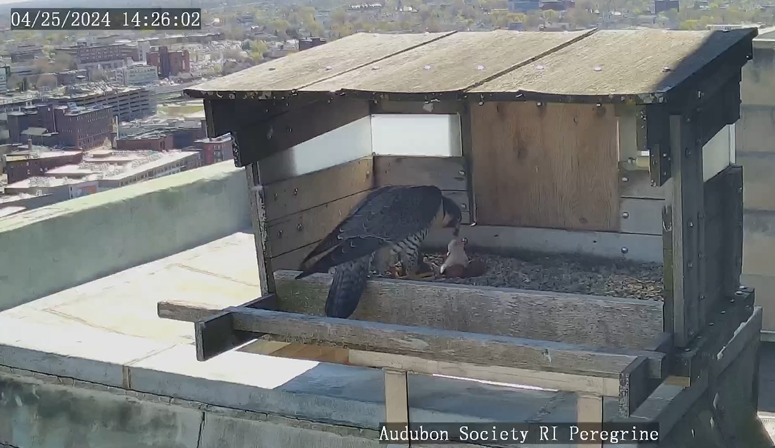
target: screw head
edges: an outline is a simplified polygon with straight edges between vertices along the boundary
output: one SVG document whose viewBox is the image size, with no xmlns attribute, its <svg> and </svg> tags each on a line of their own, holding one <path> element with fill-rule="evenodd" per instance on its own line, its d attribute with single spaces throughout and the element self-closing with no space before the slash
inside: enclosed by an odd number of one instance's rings
<svg viewBox="0 0 775 448">
<path fill-rule="evenodd" d="M 622 247 L 621 249 L 621 253 L 623 254 L 627 254 L 629 250 L 628 249 L 627 247 Z"/>
<path fill-rule="evenodd" d="M 626 219 L 629 218 L 629 213 L 627 212 L 623 212 L 622 214 L 622 218 Z"/>
</svg>

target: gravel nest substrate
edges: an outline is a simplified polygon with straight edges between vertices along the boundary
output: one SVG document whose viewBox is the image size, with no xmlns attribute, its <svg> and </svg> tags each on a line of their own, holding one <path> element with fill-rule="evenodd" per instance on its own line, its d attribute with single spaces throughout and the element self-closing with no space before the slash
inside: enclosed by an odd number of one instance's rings
<svg viewBox="0 0 775 448">
<path fill-rule="evenodd" d="M 507 287 L 531 290 L 548 291 L 651 300 L 663 300 L 663 270 L 661 264 L 649 263 L 640 263 L 624 260 L 616 260 L 578 255 L 554 255 L 527 253 L 521 253 L 511 256 L 475 252 L 468 250 L 469 260 L 479 259 L 485 261 L 486 271 L 483 276 L 468 278 L 438 279 L 438 282 L 497 287 Z M 425 259 L 440 266 L 444 260 L 444 254 L 425 253 Z"/>
</svg>

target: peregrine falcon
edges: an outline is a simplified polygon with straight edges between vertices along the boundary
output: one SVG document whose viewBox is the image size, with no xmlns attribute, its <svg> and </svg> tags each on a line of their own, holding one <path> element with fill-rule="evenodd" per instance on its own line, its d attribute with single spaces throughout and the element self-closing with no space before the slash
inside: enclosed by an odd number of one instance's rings
<svg viewBox="0 0 775 448">
<path fill-rule="evenodd" d="M 315 273 L 325 273 L 334 268 L 333 279 L 325 306 L 325 312 L 328 317 L 347 318 L 355 311 L 367 282 L 372 259 L 377 252 L 389 248 L 398 254 L 408 278 L 416 278 L 420 262 L 420 245 L 432 227 L 453 228 L 453 235 L 458 236 L 462 212 L 455 202 L 444 196 L 439 188 L 432 186 L 387 186 L 373 190 L 359 203 L 350 212 L 303 260 L 300 267 L 301 273 L 295 278 L 300 279 Z"/>
</svg>

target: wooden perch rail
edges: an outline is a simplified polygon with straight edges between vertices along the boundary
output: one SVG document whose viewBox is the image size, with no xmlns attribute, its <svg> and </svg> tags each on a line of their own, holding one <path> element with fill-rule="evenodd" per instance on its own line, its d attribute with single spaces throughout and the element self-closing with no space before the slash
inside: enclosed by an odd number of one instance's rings
<svg viewBox="0 0 775 448">
<path fill-rule="evenodd" d="M 220 310 L 168 302 L 158 303 L 159 317 L 196 322 L 196 336 L 198 359 L 204 360 L 264 335 L 277 340 L 350 348 L 348 364 L 424 374 L 441 374 L 567 390 L 590 394 L 600 400 L 605 396 L 618 398 L 620 413 L 628 416 L 648 395 L 650 378 L 662 378 L 665 354 L 657 352 L 631 350 L 617 351 L 500 336 L 312 316 L 270 310 L 276 303 L 275 297 L 271 295 L 239 306 Z"/>
</svg>

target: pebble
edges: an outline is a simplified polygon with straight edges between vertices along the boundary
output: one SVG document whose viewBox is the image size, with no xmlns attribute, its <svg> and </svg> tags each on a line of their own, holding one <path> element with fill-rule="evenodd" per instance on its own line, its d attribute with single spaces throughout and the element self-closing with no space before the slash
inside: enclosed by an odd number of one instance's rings
<svg viewBox="0 0 775 448">
<path fill-rule="evenodd" d="M 482 276 L 467 278 L 436 279 L 437 282 L 497 287 L 502 287 L 626 298 L 662 301 L 664 292 L 662 264 L 652 263 L 640 263 L 624 260 L 616 260 L 578 255 L 554 255 L 523 253 L 513 256 L 507 256 L 467 251 L 470 260 L 479 259 L 485 262 L 486 271 Z M 444 255 L 428 253 L 424 255 L 428 261 L 439 264 L 443 263 Z"/>
</svg>

